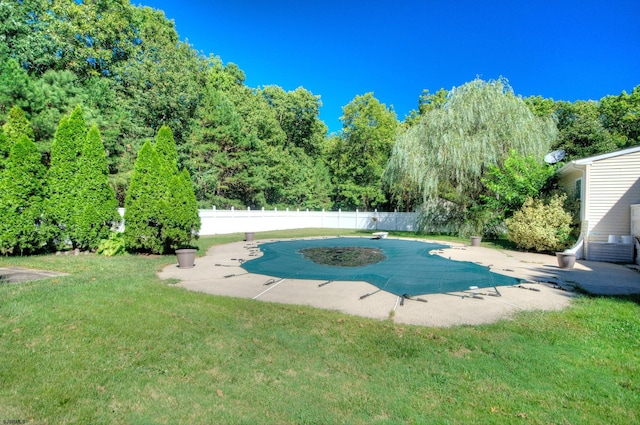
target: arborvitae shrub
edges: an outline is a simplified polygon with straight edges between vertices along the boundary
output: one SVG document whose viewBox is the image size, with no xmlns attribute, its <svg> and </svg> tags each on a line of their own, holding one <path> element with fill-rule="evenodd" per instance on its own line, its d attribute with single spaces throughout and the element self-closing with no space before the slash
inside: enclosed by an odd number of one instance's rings
<svg viewBox="0 0 640 425">
<path fill-rule="evenodd" d="M 178 154 L 173 134 L 170 128 L 166 125 L 161 127 L 156 136 L 155 150 L 158 154 L 160 159 L 166 162 L 166 163 L 170 168 L 172 174 L 177 174 L 178 170 Z"/>
<path fill-rule="evenodd" d="M 77 106 L 68 118 L 62 117 L 56 133 L 51 152 L 51 163 L 48 175 L 49 197 L 46 208 L 47 220 L 57 228 L 57 234 L 55 238 L 55 243 L 60 249 L 70 245 L 74 248 L 77 244 L 75 239 L 75 218 L 78 195 L 76 175 L 78 171 L 79 160 L 86 138 L 87 130 L 81 107 Z"/>
<path fill-rule="evenodd" d="M 0 170 L 2 170 L 12 147 L 22 136 L 26 136 L 29 140 L 34 141 L 34 134 L 33 129 L 23 110 L 19 106 L 14 106 L 9 112 L 7 116 L 7 120 L 0 130 Z"/>
<path fill-rule="evenodd" d="M 541 252 L 553 252 L 566 248 L 571 232 L 572 216 L 563 207 L 566 195 L 554 195 L 546 202 L 541 199 L 527 199 L 520 210 L 516 211 L 511 219 L 507 219 L 508 239 L 513 242 L 519 247 L 528 250 L 532 249 Z"/>
<path fill-rule="evenodd" d="M 76 187 L 79 195 L 77 201 L 74 220 L 75 224 L 75 232 L 73 237 L 78 247 L 96 249 L 100 240 L 109 237 L 110 229 L 120 220 L 114 191 L 108 182 L 108 171 L 104 146 L 98 128 L 93 126 L 87 136 L 82 152 L 76 177 Z"/>
<path fill-rule="evenodd" d="M 45 168 L 41 162 L 41 155 L 33 141 L 23 134 L 13 146 L 0 180 L 0 254 L 28 254 L 40 252 L 46 249 L 49 236 L 48 230 L 42 220 L 43 199 L 46 195 Z"/>
<path fill-rule="evenodd" d="M 177 152 L 174 139 L 169 127 L 163 126 L 158 133 L 154 147 L 148 140 L 141 149 L 135 163 L 130 185 L 125 201 L 125 243 L 128 250 L 135 252 L 148 252 L 162 254 L 171 252 L 180 246 L 189 244 L 200 229 L 200 222 L 195 194 L 191 180 L 186 170 L 177 173 Z"/>
<path fill-rule="evenodd" d="M 130 184 L 125 200 L 125 227 L 124 236 L 127 249 L 134 252 L 164 253 L 164 246 L 161 235 L 162 223 L 161 200 L 165 198 L 167 183 L 163 176 L 161 162 L 158 155 L 150 141 L 146 141 L 142 147 L 135 162 Z"/>
<path fill-rule="evenodd" d="M 165 251 L 169 251 L 174 250 L 181 246 L 188 245 L 196 237 L 201 225 L 198 211 L 198 207 L 193 186 L 189 174 L 185 168 L 181 173 L 172 177 L 168 190 L 168 195 L 163 203 L 163 238 L 165 245 Z"/>
<path fill-rule="evenodd" d="M 35 141 L 33 129 L 23 110 L 17 106 L 13 106 L 7 117 L 7 120 L 3 127 L 4 132 L 8 140 L 11 145 L 17 142 L 22 136 L 26 136 L 30 140 Z"/>
</svg>

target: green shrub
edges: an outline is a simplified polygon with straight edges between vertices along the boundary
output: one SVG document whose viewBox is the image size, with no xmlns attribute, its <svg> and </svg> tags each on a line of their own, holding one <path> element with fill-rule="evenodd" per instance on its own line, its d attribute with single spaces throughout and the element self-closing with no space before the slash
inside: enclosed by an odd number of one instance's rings
<svg viewBox="0 0 640 425">
<path fill-rule="evenodd" d="M 45 250 L 49 237 L 47 227 L 42 219 L 42 207 L 46 194 L 45 175 L 46 169 L 41 163 L 41 156 L 34 142 L 23 134 L 12 147 L 0 180 L 0 255 L 17 254 L 21 255 L 35 253 Z"/>
<path fill-rule="evenodd" d="M 164 246 L 161 235 L 162 225 L 162 212 L 159 203 L 165 197 L 167 184 L 160 159 L 151 142 L 147 141 L 142 147 L 135 162 L 130 184 L 126 195 L 124 220 L 125 224 L 124 236 L 127 249 L 132 252 L 164 253 Z"/>
<path fill-rule="evenodd" d="M 193 186 L 189 174 L 185 168 L 181 173 L 172 177 L 168 190 L 168 197 L 162 202 L 163 220 L 163 232 L 162 234 L 165 245 L 165 252 L 169 252 L 181 246 L 190 244 L 194 238 L 196 238 L 201 225 Z"/>
<path fill-rule="evenodd" d="M 75 208 L 75 215 L 74 220 L 75 226 L 74 239 L 78 247 L 85 249 L 95 249 L 100 241 L 109 236 L 110 230 L 120 219 L 117 209 L 117 202 L 114 191 L 108 181 L 108 170 L 104 146 L 97 126 L 92 126 L 86 138 L 79 161 L 78 171 L 76 175 L 76 189 L 79 195 Z"/>
<path fill-rule="evenodd" d="M 102 239 L 99 243 L 97 248 L 96 253 L 100 255 L 107 256 L 126 255 L 125 241 L 123 233 L 112 232 L 107 239 Z"/>
<path fill-rule="evenodd" d="M 26 136 L 30 141 L 35 141 L 34 132 L 30 122 L 21 108 L 17 106 L 13 106 L 7 116 L 7 120 L 3 127 L 4 132 L 9 143 L 7 151 L 8 152 L 13 144 L 19 140 L 22 136 Z"/>
<path fill-rule="evenodd" d="M 484 202 L 484 209 L 491 211 L 505 218 L 510 218 L 524 203 L 528 198 L 536 196 L 545 186 L 555 173 L 555 168 L 538 159 L 533 155 L 526 156 L 512 149 L 501 166 L 489 165 L 482 181 L 485 186 L 489 190 L 489 194 L 481 194 L 481 198 Z"/>
<path fill-rule="evenodd" d="M 178 246 L 188 244 L 195 238 L 200 227 L 197 202 L 191 180 L 187 171 L 177 172 L 177 153 L 171 130 L 163 126 L 158 135 L 155 147 L 148 140 L 142 147 L 135 162 L 130 185 L 125 201 L 125 225 L 124 236 L 127 249 L 133 252 L 146 252 L 161 254 L 173 252 Z"/>
<path fill-rule="evenodd" d="M 76 207 L 79 195 L 76 178 L 78 171 L 79 161 L 87 134 L 87 128 L 82 109 L 78 105 L 69 117 L 63 117 L 58 126 L 51 149 L 50 164 L 47 180 L 49 193 L 45 206 L 46 220 L 53 225 L 52 228 L 56 229 L 55 243 L 60 250 L 69 247 L 77 248 L 76 233 Z"/>
<path fill-rule="evenodd" d="M 527 250 L 531 249 L 541 252 L 553 252 L 566 248 L 571 232 L 572 215 L 564 209 L 564 203 L 567 195 L 554 195 L 546 202 L 541 199 L 528 198 L 520 209 L 514 213 L 513 217 L 507 220 L 508 239 L 513 242 L 519 247 Z"/>
<path fill-rule="evenodd" d="M 26 136 L 29 140 L 34 141 L 34 133 L 32 127 L 23 110 L 17 106 L 13 106 L 6 117 L 6 121 L 2 127 L 0 127 L 0 172 L 4 167 L 12 147 L 22 136 Z"/>
</svg>

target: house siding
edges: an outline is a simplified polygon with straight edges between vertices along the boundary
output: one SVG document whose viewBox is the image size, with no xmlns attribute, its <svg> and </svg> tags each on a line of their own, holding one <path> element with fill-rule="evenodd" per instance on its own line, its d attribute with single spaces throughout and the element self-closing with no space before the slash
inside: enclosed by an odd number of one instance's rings
<svg viewBox="0 0 640 425">
<path fill-rule="evenodd" d="M 581 169 L 576 169 L 569 172 L 564 176 L 560 182 L 560 186 L 566 193 L 575 195 L 575 189 L 577 180 L 582 179 L 583 174 Z"/>
<path fill-rule="evenodd" d="M 630 235 L 631 213 L 630 205 L 640 203 L 640 152 L 598 160 L 587 166 L 586 180 L 586 194 L 589 204 L 584 218 L 588 224 L 588 242 L 606 242 L 609 235 Z"/>
</svg>

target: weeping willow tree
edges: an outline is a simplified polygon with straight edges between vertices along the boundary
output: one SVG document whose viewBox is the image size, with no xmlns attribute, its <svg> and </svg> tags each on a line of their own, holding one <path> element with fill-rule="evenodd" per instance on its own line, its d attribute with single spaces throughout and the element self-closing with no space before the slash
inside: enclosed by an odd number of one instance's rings
<svg viewBox="0 0 640 425">
<path fill-rule="evenodd" d="M 390 188 L 401 188 L 406 192 L 412 190 L 422 194 L 423 202 L 420 226 L 423 231 L 441 231 L 463 235 L 482 232 L 488 220 L 480 202 L 481 195 L 485 190 L 481 178 L 489 166 L 500 166 L 512 149 L 523 155 L 542 159 L 556 137 L 557 130 L 554 121 L 535 116 L 520 97 L 515 96 L 506 79 L 487 81 L 477 79 L 451 90 L 444 105 L 426 113 L 419 122 L 398 136 L 383 177 Z"/>
</svg>

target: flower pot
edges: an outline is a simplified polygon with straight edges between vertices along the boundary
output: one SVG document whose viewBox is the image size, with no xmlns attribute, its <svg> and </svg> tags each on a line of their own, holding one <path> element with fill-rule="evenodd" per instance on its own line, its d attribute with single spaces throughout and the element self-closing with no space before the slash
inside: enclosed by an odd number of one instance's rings
<svg viewBox="0 0 640 425">
<path fill-rule="evenodd" d="M 245 241 L 249 242 L 254 241 L 254 232 L 245 232 Z"/>
<path fill-rule="evenodd" d="M 195 265 L 195 260 L 197 249 L 186 248 L 182 249 L 178 249 L 175 251 L 178 261 L 178 268 L 193 268 Z"/>
<path fill-rule="evenodd" d="M 576 259 L 576 254 L 574 253 L 557 252 L 556 255 L 558 263 L 559 268 L 564 269 L 572 269 L 575 263 Z"/>
<path fill-rule="evenodd" d="M 481 240 L 482 238 L 478 236 L 471 236 L 471 246 L 476 247 L 480 246 Z"/>
</svg>

